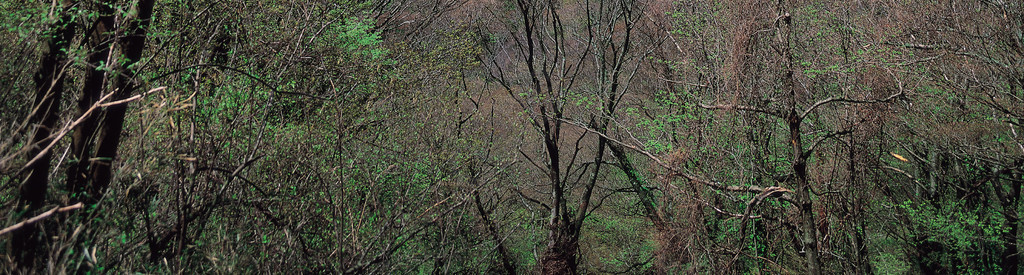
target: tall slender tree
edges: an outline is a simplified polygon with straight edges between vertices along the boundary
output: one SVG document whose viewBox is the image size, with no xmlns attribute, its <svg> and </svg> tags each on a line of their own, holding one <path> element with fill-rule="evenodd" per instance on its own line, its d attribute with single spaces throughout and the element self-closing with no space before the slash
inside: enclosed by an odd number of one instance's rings
<svg viewBox="0 0 1024 275">
<path fill-rule="evenodd" d="M 65 77 L 68 72 L 68 53 L 76 30 L 71 9 L 72 3 L 64 0 L 60 4 L 54 3 L 54 15 L 58 16 L 48 32 L 42 36 L 47 38 L 46 47 L 34 78 L 36 86 L 35 98 L 29 120 L 32 125 L 32 134 L 28 144 L 31 148 L 26 156 L 29 162 L 23 169 L 25 176 L 19 187 L 17 212 L 16 218 L 29 218 L 45 205 L 50 181 L 49 174 L 53 152 L 48 147 L 56 133 L 61 112 L 61 104 L 65 88 Z M 15 258 L 18 267 L 28 270 L 41 267 L 47 251 L 46 234 L 41 225 L 34 224 L 16 231 L 13 235 L 12 250 L 16 251 Z"/>
</svg>

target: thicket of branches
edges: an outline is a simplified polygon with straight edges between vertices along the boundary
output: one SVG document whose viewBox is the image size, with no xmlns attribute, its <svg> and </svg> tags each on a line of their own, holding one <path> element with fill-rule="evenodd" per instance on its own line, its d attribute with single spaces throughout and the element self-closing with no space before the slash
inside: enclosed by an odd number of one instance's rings
<svg viewBox="0 0 1024 275">
<path fill-rule="evenodd" d="M 1021 188 L 1024 183 L 1024 7 L 1013 1 L 739 1 L 547 0 L 213 1 L 93 0 L 0 3 L 0 71 L 0 207 L 6 215 L 0 231 L 0 273 L 176 272 L 187 273 L 643 273 L 1019 273 Z"/>
</svg>

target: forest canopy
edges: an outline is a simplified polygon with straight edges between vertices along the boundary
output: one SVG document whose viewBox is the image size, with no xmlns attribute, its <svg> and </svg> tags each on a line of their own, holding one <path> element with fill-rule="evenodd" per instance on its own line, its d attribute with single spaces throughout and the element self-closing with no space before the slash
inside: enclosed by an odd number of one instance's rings
<svg viewBox="0 0 1024 275">
<path fill-rule="evenodd" d="M 91 273 L 568 274 L 795 274 L 1020 274 L 1022 191 L 1024 178 L 1024 8 L 1019 1 L 592 0 L 578 1 L 532 0 L 195 0 L 0 1 L 0 80 L 0 274 Z"/>
</svg>

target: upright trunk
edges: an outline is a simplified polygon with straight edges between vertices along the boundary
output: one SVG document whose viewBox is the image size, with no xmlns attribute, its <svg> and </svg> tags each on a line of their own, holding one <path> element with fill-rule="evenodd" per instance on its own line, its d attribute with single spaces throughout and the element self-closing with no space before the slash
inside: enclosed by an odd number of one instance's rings
<svg viewBox="0 0 1024 275">
<path fill-rule="evenodd" d="M 646 187 L 642 178 L 630 161 L 621 145 L 609 143 L 608 146 L 616 160 L 630 182 L 631 188 L 636 192 L 645 215 L 653 224 L 658 232 L 663 232 L 668 229 L 662 217 L 658 211 L 653 193 Z"/>
<path fill-rule="evenodd" d="M 1019 230 L 1019 218 L 1015 216 L 1006 215 L 1006 225 L 1008 229 L 1003 233 L 1002 237 L 1004 244 L 1004 249 L 1001 258 L 1001 265 L 1003 270 L 1003 274 L 1018 274 L 1019 272 L 1020 259 L 1017 238 Z"/>
<path fill-rule="evenodd" d="M 541 261 L 543 274 L 577 274 L 577 268 L 576 255 L 578 251 L 577 234 L 575 235 L 573 222 L 570 218 L 566 204 L 560 170 L 560 151 L 558 147 L 560 120 L 545 120 L 544 125 L 549 127 L 545 127 L 545 144 L 548 155 L 548 179 L 553 189 L 549 222 L 549 241 Z"/>
<path fill-rule="evenodd" d="M 1009 180 L 1008 189 L 1004 194 L 1003 187 L 997 174 L 994 186 L 1000 199 L 1002 206 L 1005 223 L 1007 230 L 1002 233 L 1001 237 L 1003 244 L 1003 252 L 1001 256 L 1001 266 L 1003 270 L 1003 274 L 1018 274 L 1020 262 L 1018 243 L 1019 226 L 1020 220 L 1018 211 L 1021 191 L 1021 174 L 1017 173 L 1009 173 L 1013 177 Z"/>
<path fill-rule="evenodd" d="M 865 235 L 866 223 L 863 216 L 864 212 L 863 207 L 866 203 L 859 193 L 857 188 L 862 188 L 861 184 L 861 180 L 858 176 L 857 163 L 858 146 L 853 140 L 853 134 L 848 142 L 850 148 L 848 152 L 848 169 L 850 194 L 854 194 L 852 200 L 848 205 L 848 213 L 853 221 L 851 226 L 847 229 L 852 232 L 850 236 L 852 259 L 856 274 L 872 274 L 873 272 L 868 253 Z"/>
<path fill-rule="evenodd" d="M 87 38 L 91 49 L 88 58 L 88 67 L 82 91 L 82 95 L 77 104 L 79 116 L 85 114 L 102 96 L 107 78 L 107 68 L 101 66 L 111 66 L 109 58 L 114 39 L 113 29 L 114 25 L 113 3 L 99 3 L 99 15 Z M 93 112 L 74 128 L 71 146 L 72 160 L 67 170 L 67 188 L 72 194 L 72 201 L 92 201 L 81 197 L 85 195 L 88 178 L 86 173 L 95 159 L 92 158 L 92 148 L 95 131 L 99 120 L 98 112 Z"/>
<path fill-rule="evenodd" d="M 818 257 L 816 225 L 812 205 L 812 201 L 810 195 L 810 186 L 807 178 L 806 157 L 803 151 L 801 133 L 801 120 L 798 113 L 793 109 L 790 114 L 788 120 L 790 135 L 790 142 L 793 149 L 793 157 L 792 168 L 797 188 L 796 192 L 800 218 L 801 244 L 806 258 L 808 271 L 809 274 L 821 274 L 820 261 Z"/>
<path fill-rule="evenodd" d="M 111 165 L 116 155 L 119 144 L 127 106 L 123 104 L 107 107 L 107 109 L 103 114 L 103 121 L 98 133 L 98 141 L 95 158 L 96 162 L 92 163 L 90 170 L 92 184 L 88 187 L 90 198 L 99 199 L 105 191 L 111 180 Z M 140 0 L 136 5 L 138 17 L 129 24 L 129 35 L 123 39 L 122 48 L 125 59 L 121 73 L 117 76 L 114 100 L 120 100 L 128 97 L 134 88 L 135 69 L 131 67 L 141 58 L 145 45 L 146 34 L 153 12 L 154 0 Z"/>
<path fill-rule="evenodd" d="M 542 274 L 578 274 L 576 256 L 578 252 L 578 234 L 573 234 L 568 226 L 559 228 L 553 228 L 550 232 L 548 245 L 542 257 Z"/>
<path fill-rule="evenodd" d="M 47 48 L 42 57 L 39 69 L 35 75 L 36 93 L 30 120 L 35 130 L 27 146 L 31 146 L 26 158 L 31 159 L 40 154 L 43 156 L 24 169 L 27 175 L 19 187 L 19 192 L 17 212 L 24 216 L 30 216 L 44 205 L 48 186 L 48 176 L 53 152 L 43 150 L 52 140 L 51 134 L 55 129 L 60 112 L 60 105 L 64 88 L 64 68 L 67 61 L 66 51 L 74 35 L 73 17 L 69 13 L 61 11 L 62 16 L 55 24 L 54 31 L 47 43 Z M 44 235 L 40 234 L 41 226 L 37 223 L 13 232 L 11 248 L 14 252 L 14 260 L 19 267 L 26 268 L 39 267 L 39 256 L 45 255 Z M 65 8 L 70 5 L 64 3 Z"/>
<path fill-rule="evenodd" d="M 788 11 L 784 11 L 785 7 L 781 6 L 779 12 L 781 21 L 785 26 L 786 38 L 782 43 L 782 55 L 785 61 L 784 84 L 784 90 L 789 93 L 789 100 L 788 113 L 784 114 L 790 133 L 789 144 L 792 148 L 792 162 L 791 166 L 796 187 L 796 193 L 800 219 L 799 225 L 801 248 L 807 262 L 807 273 L 815 275 L 821 274 L 821 265 L 818 255 L 817 228 L 812 206 L 813 202 L 810 195 L 811 189 L 807 176 L 807 159 L 810 155 L 805 153 L 802 141 L 802 123 L 805 118 L 798 110 L 798 96 L 796 88 L 794 55 L 791 50 L 793 43 L 792 18 Z M 780 1 L 780 5 L 785 4 Z"/>
</svg>

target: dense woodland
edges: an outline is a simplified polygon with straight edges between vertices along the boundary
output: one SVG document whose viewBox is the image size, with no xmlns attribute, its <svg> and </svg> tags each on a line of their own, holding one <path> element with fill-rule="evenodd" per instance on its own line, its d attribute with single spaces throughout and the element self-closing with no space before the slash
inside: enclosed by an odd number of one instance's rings
<svg viewBox="0 0 1024 275">
<path fill-rule="evenodd" d="M 1024 8 L 1020 1 L 760 0 L 710 1 L 688 0 L 227 0 L 0 1 L 0 192 L 0 273 L 141 273 L 604 274 L 620 273 L 833 274 L 1021 274 L 1021 193 L 1024 177 Z"/>
</svg>

